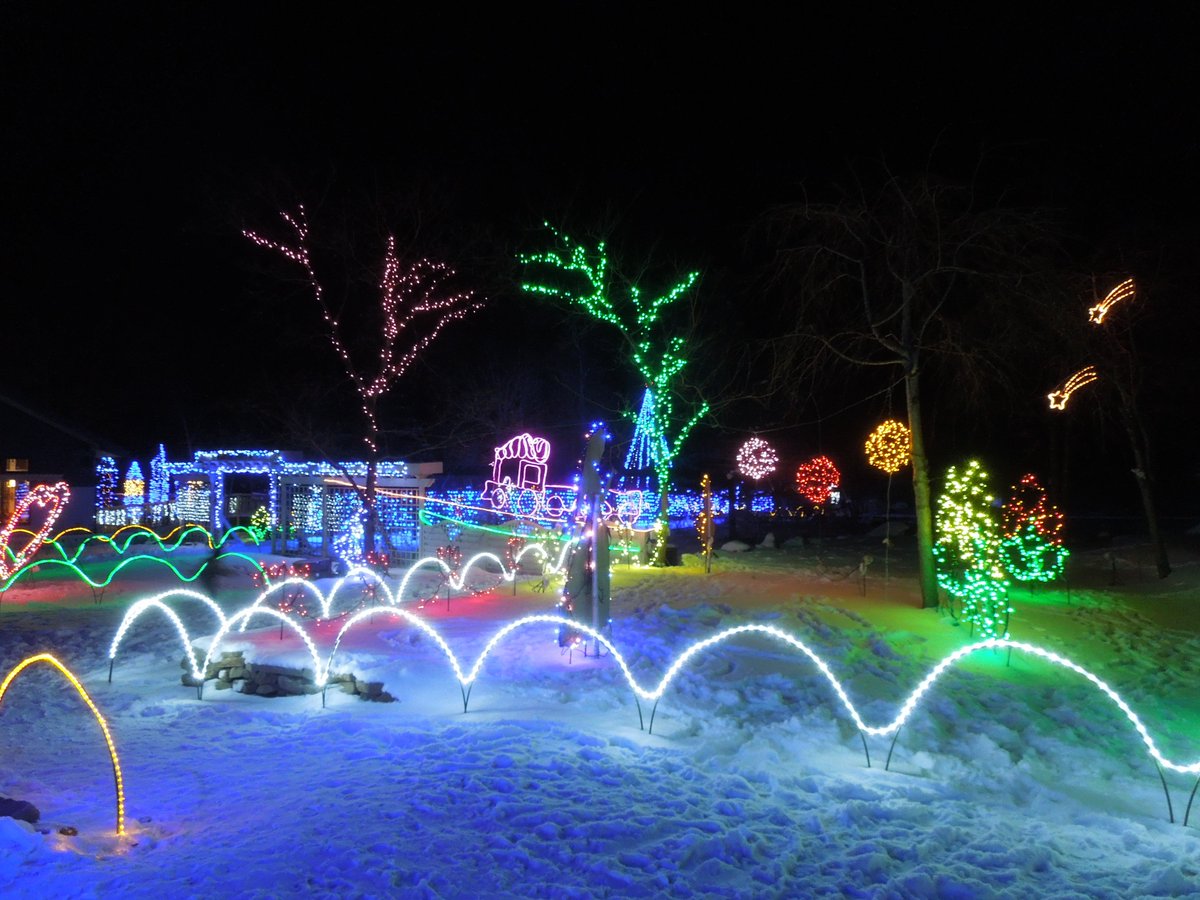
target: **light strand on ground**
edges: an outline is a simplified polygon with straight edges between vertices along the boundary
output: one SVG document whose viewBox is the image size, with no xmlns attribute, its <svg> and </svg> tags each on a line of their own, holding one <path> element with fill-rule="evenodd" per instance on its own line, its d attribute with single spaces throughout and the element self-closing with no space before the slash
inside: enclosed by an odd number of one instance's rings
<svg viewBox="0 0 1200 900">
<path fill-rule="evenodd" d="M 16 665 L 0 684 L 0 704 L 13 680 L 30 666 L 39 663 L 46 663 L 59 671 L 75 689 L 96 718 L 102 732 L 110 757 L 114 774 L 116 815 L 116 832 L 118 837 L 124 836 L 125 800 L 123 779 L 116 747 L 107 723 L 104 717 L 77 677 L 55 657 L 47 652 L 26 658 Z"/>
<path fill-rule="evenodd" d="M 211 532 L 202 526 L 190 523 L 176 528 L 163 537 L 144 525 L 127 525 L 120 528 L 111 536 L 92 533 L 91 529 L 80 526 L 69 528 L 46 540 L 44 545 L 53 547 L 59 552 L 62 562 L 76 563 L 93 542 L 105 544 L 118 555 L 124 555 L 135 540 L 146 536 L 156 542 L 161 552 L 170 553 L 177 551 L 190 535 L 199 533 L 204 536 L 209 549 L 218 549 L 230 540 L 236 533 L 241 532 L 252 539 L 255 544 L 262 543 L 256 537 L 252 528 L 237 525 L 224 533 L 219 541 L 214 544 Z M 69 554 L 62 548 L 62 538 L 76 532 L 84 532 L 89 535 Z M 26 529 L 16 529 L 13 534 L 24 533 L 32 537 L 35 533 Z M 117 538 L 124 532 L 131 532 L 124 540 L 123 545 Z M 167 545 L 173 536 L 174 544 Z"/>
<path fill-rule="evenodd" d="M 691 644 L 673 660 L 652 690 L 641 685 L 617 646 L 606 635 L 582 622 L 556 615 L 536 614 L 523 617 L 501 627 L 487 642 L 469 669 L 465 669 L 441 633 L 429 622 L 403 608 L 394 606 L 360 610 L 344 623 L 334 641 L 327 663 L 323 665 L 315 644 L 304 629 L 285 614 L 266 607 L 249 607 L 228 618 L 209 644 L 204 662 L 197 674 L 206 671 L 222 638 L 238 623 L 260 613 L 282 622 L 302 638 L 314 663 L 314 682 L 319 689 L 325 687 L 335 654 L 343 636 L 363 619 L 375 615 L 393 615 L 404 619 L 431 637 L 441 650 L 460 685 L 466 689 L 476 681 L 488 656 L 509 634 L 528 625 L 545 624 L 574 629 L 605 646 L 621 670 L 630 690 L 643 701 L 657 702 L 686 665 L 701 652 L 742 634 L 761 634 L 779 640 L 803 654 L 817 667 L 858 729 L 865 734 L 876 736 L 894 733 L 910 719 L 923 696 L 952 665 L 973 654 L 986 649 L 1012 649 L 1033 655 L 1081 675 L 1107 696 L 1119 708 L 1138 733 L 1149 754 L 1161 767 L 1184 774 L 1200 774 L 1200 759 L 1191 763 L 1178 763 L 1164 756 L 1141 719 L 1115 690 L 1095 674 L 1066 657 L 1042 647 L 1006 638 L 989 638 L 957 649 L 936 663 L 903 703 L 896 717 L 885 725 L 869 725 L 861 716 L 841 682 L 821 656 L 799 638 L 775 626 L 750 623 L 731 627 Z"/>
<path fill-rule="evenodd" d="M 115 660 L 120 644 L 126 633 L 135 621 L 144 613 L 150 610 L 158 610 L 170 619 L 185 648 L 185 653 L 191 662 L 193 677 L 202 678 L 202 671 L 197 669 L 192 647 L 192 641 L 180 617 L 163 601 L 175 597 L 199 600 L 208 606 L 218 618 L 218 631 L 225 626 L 228 620 L 220 606 L 208 596 L 198 592 L 181 589 L 172 589 L 153 597 L 140 599 L 131 606 L 124 616 L 110 644 L 108 655 L 110 661 Z"/>
<path fill-rule="evenodd" d="M 263 571 L 259 562 L 240 552 L 227 552 L 206 561 L 190 576 L 186 576 L 171 562 L 156 556 L 140 555 L 124 558 L 109 571 L 103 580 L 99 581 L 92 578 L 76 564 L 59 560 L 43 560 L 37 561 L 19 571 L 3 586 L 3 590 L 9 590 L 16 583 L 37 569 L 47 567 L 65 567 L 93 589 L 107 588 L 121 571 L 128 566 L 141 561 L 152 562 L 169 568 L 179 580 L 188 583 L 195 581 L 208 567 L 223 559 L 230 558 L 239 558 L 248 562 L 262 575 Z"/>
<path fill-rule="evenodd" d="M 520 562 L 528 553 L 539 554 L 550 572 L 561 571 L 571 544 L 566 544 L 561 548 L 557 562 L 551 563 L 549 552 L 540 543 L 529 543 L 516 554 L 513 567 L 508 567 L 500 557 L 490 552 L 477 553 L 466 561 L 458 571 L 444 560 L 436 556 L 425 557 L 413 563 L 406 571 L 395 591 L 388 586 L 383 576 L 369 567 L 357 566 L 351 569 L 331 586 L 327 595 L 315 582 L 304 578 L 294 577 L 275 583 L 260 593 L 252 603 L 250 608 L 260 608 L 274 595 L 288 592 L 294 589 L 310 594 L 320 608 L 318 619 L 330 620 L 336 598 L 348 582 L 357 582 L 351 585 L 359 590 L 368 581 L 382 590 L 384 602 L 391 607 L 408 601 L 409 583 L 419 572 L 430 566 L 439 568 L 451 590 L 467 590 L 468 573 L 483 562 L 493 562 L 501 571 L 495 574 L 505 583 L 511 583 L 517 575 Z"/>
</svg>

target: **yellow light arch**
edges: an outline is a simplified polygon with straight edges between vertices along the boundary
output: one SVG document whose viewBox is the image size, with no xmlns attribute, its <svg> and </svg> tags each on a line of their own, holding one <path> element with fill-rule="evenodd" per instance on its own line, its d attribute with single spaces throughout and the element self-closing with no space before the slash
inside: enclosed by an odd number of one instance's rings
<svg viewBox="0 0 1200 900">
<path fill-rule="evenodd" d="M 102 731 L 110 756 L 113 769 L 116 798 L 116 827 L 118 836 L 124 836 L 124 803 L 123 780 L 116 748 L 106 721 L 81 683 L 66 667 L 53 656 L 47 653 L 42 653 L 25 659 L 15 666 L 0 684 L 0 704 L 10 685 L 19 674 L 35 663 L 44 662 L 56 668 L 75 688 L 94 715 Z"/>
</svg>

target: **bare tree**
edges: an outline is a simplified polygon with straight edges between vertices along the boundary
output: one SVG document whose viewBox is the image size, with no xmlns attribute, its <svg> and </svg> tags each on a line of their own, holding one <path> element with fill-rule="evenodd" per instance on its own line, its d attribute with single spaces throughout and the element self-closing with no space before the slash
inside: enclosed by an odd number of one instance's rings
<svg viewBox="0 0 1200 900">
<path fill-rule="evenodd" d="M 344 323 L 339 311 L 332 307 L 312 262 L 307 216 L 302 205 L 293 213 L 279 213 L 292 232 L 291 243 L 280 242 L 243 229 L 243 235 L 259 246 L 276 251 L 301 268 L 326 325 L 326 335 L 360 400 L 368 465 L 362 500 L 366 514 L 366 550 L 374 550 L 379 521 L 375 504 L 381 432 L 378 416 L 378 405 L 446 326 L 482 308 L 471 292 L 453 292 L 444 287 L 455 272 L 445 264 L 422 259 L 405 266 L 398 257 L 394 235 L 387 238 L 379 284 L 379 321 Z M 351 346 L 375 344 L 373 357 L 367 352 L 351 353 Z"/>
<path fill-rule="evenodd" d="M 1165 579 L 1172 570 L 1158 515 L 1156 457 L 1147 418 L 1145 399 L 1151 378 L 1143 359 L 1139 339 L 1158 305 L 1154 302 L 1151 277 L 1130 277 L 1126 271 L 1115 273 L 1100 273 L 1069 279 L 1068 298 L 1044 310 L 1040 322 L 1061 348 L 1068 348 L 1074 358 L 1087 362 L 1095 383 L 1085 382 L 1079 397 L 1072 401 L 1074 409 L 1086 404 L 1102 418 L 1116 422 L 1128 442 L 1133 475 L 1155 558 L 1157 576 Z M 1167 359 L 1156 353 L 1168 370 L 1176 369 Z M 1065 402 L 1057 408 L 1059 414 L 1067 412 Z M 1169 384 L 1159 386 L 1159 393 L 1169 390 Z"/>
<path fill-rule="evenodd" d="M 767 343 L 773 389 L 790 392 L 798 380 L 854 369 L 868 375 L 866 391 L 895 380 L 903 385 L 912 449 L 913 482 L 920 591 L 924 608 L 938 606 L 935 565 L 926 387 L 936 382 L 952 391 L 960 407 L 969 406 L 1002 371 L 1000 330 L 1012 326 L 1012 315 L 987 315 L 1026 287 L 1021 280 L 1030 274 L 1032 256 L 1049 234 L 1039 213 L 982 204 L 971 187 L 942 182 L 928 175 L 907 179 L 885 172 L 876 190 L 861 185 L 834 203 L 801 202 L 771 210 L 763 222 L 775 248 L 772 282 L 788 292 L 782 308 L 789 317 Z"/>
</svg>

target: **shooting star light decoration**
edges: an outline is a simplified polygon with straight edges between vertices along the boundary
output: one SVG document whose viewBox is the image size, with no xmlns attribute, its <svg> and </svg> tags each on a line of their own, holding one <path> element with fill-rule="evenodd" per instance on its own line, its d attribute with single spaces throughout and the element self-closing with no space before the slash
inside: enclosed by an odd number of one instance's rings
<svg viewBox="0 0 1200 900">
<path fill-rule="evenodd" d="M 1088 313 L 1089 321 L 1097 325 L 1102 324 L 1105 317 L 1109 311 L 1114 305 L 1122 300 L 1132 298 L 1136 292 L 1134 280 L 1130 278 L 1123 281 L 1111 290 L 1101 302 L 1089 308 Z"/>
<path fill-rule="evenodd" d="M 1072 394 L 1079 389 L 1097 380 L 1098 376 L 1094 366 L 1089 365 L 1070 376 L 1060 388 L 1048 394 L 1050 409 L 1055 410 L 1065 410 L 1066 405 Z"/>
</svg>

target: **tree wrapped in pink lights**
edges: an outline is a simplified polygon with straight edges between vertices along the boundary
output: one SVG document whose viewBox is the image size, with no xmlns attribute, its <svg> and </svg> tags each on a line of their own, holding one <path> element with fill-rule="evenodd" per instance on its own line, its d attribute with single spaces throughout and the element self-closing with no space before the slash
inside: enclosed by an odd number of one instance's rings
<svg viewBox="0 0 1200 900">
<path fill-rule="evenodd" d="M 366 482 L 362 487 L 368 552 L 375 551 L 379 520 L 375 504 L 381 433 L 378 417 L 379 403 L 450 323 L 458 321 L 483 307 L 470 291 L 453 291 L 446 286 L 456 273 L 447 264 L 423 259 L 407 264 L 398 257 L 394 235 L 387 236 L 379 281 L 379 321 L 346 323 L 330 304 L 325 289 L 315 270 L 310 245 L 310 228 L 303 204 L 293 212 L 281 211 L 280 216 L 292 232 L 288 241 L 277 241 L 245 229 L 243 235 L 257 245 L 277 252 L 301 268 L 324 320 L 327 336 L 360 400 L 368 464 Z M 350 347 L 362 345 L 362 336 L 379 327 L 373 356 L 368 352 L 352 353 Z"/>
</svg>

